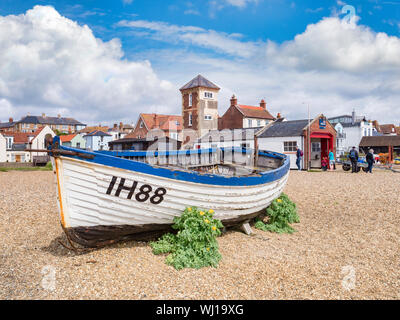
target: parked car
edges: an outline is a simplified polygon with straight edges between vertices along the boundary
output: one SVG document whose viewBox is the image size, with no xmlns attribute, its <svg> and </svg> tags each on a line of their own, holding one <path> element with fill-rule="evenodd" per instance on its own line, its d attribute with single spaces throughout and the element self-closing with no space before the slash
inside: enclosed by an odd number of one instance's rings
<svg viewBox="0 0 400 320">
<path fill-rule="evenodd" d="M 398 157 L 394 159 L 394 164 L 400 164 L 400 157 Z"/>
</svg>

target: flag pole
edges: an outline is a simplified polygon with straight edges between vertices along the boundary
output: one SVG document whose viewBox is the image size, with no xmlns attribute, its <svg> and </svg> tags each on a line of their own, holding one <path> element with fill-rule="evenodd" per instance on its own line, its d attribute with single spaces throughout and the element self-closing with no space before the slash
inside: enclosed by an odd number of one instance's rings
<svg viewBox="0 0 400 320">
<path fill-rule="evenodd" d="M 310 124 L 310 109 L 309 104 L 307 104 L 308 108 L 308 170 L 312 169 L 311 168 L 311 138 L 310 133 L 311 135 Z"/>
</svg>

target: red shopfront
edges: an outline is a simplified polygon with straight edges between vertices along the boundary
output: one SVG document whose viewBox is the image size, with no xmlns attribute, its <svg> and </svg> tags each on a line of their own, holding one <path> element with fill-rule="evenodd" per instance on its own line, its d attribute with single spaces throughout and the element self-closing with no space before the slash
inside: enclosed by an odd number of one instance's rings
<svg viewBox="0 0 400 320">
<path fill-rule="evenodd" d="M 310 129 L 306 127 L 303 132 L 305 150 L 304 163 L 304 168 L 321 168 L 321 161 L 324 157 L 328 158 L 329 152 L 331 149 L 334 155 L 336 152 L 336 131 L 332 125 L 326 119 L 322 114 L 316 118 L 310 123 Z M 310 137 L 308 136 L 310 132 Z"/>
</svg>

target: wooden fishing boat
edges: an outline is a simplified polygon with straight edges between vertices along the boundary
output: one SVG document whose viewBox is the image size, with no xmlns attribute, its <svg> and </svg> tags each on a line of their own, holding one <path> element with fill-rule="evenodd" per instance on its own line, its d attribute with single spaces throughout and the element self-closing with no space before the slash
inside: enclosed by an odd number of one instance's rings
<svg viewBox="0 0 400 320">
<path fill-rule="evenodd" d="M 92 247 L 101 246 L 122 240 L 135 239 L 148 239 L 170 230 L 174 217 L 180 215 L 186 207 L 193 206 L 206 210 L 214 209 L 216 218 L 221 220 L 225 226 L 230 226 L 248 221 L 261 213 L 275 199 L 280 196 L 289 175 L 289 159 L 286 155 L 273 152 L 234 148 L 155 152 L 157 151 L 100 151 L 94 152 L 60 146 L 59 137 L 55 137 L 49 148 L 57 183 L 58 203 L 62 226 L 70 240 L 85 246 Z"/>
</svg>

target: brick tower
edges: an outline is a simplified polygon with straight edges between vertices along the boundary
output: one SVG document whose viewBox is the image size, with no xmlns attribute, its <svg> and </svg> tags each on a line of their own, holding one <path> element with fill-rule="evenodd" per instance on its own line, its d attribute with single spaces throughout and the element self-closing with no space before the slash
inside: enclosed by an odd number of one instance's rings
<svg viewBox="0 0 400 320">
<path fill-rule="evenodd" d="M 184 144 L 188 142 L 188 139 L 185 139 L 185 130 L 188 131 L 188 129 L 194 130 L 197 134 L 198 139 L 211 130 L 218 130 L 218 101 L 217 96 L 220 88 L 199 74 L 198 76 L 191 80 L 180 89 L 182 96 L 182 109 Z M 192 137 L 190 142 L 194 142 Z"/>
</svg>

